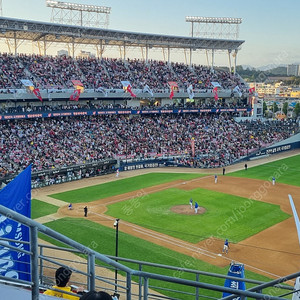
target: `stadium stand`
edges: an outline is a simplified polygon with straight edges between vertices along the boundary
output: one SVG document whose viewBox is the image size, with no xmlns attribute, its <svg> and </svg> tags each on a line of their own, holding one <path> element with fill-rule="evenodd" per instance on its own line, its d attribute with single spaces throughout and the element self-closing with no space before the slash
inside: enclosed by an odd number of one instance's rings
<svg viewBox="0 0 300 300">
<path fill-rule="evenodd" d="M 178 161 L 178 163 L 190 166 L 207 168 L 225 166 L 256 150 L 287 138 L 299 130 L 298 123 L 291 121 L 273 121 L 267 122 L 253 121 L 237 122 L 229 115 L 205 114 L 200 116 L 191 114 L 175 115 L 151 115 L 128 118 L 128 115 L 91 117 L 87 116 L 68 118 L 52 118 L 46 119 L 1 121 L 0 145 L 1 161 L 0 178 L 20 172 L 20 171 L 31 162 L 34 171 L 53 169 L 94 162 L 105 159 L 143 159 L 164 156 L 182 156 Z M 191 137 L 195 137 L 195 154 L 192 158 Z"/>
<path fill-rule="evenodd" d="M 32 186 L 39 187 L 42 181 L 46 185 L 98 175 L 104 172 L 113 172 L 113 160 L 143 160 L 168 156 L 172 164 L 183 166 L 206 168 L 223 167 L 233 163 L 253 152 L 283 140 L 299 131 L 299 124 L 293 121 L 272 122 L 250 121 L 235 122 L 234 117 L 248 116 L 253 104 L 245 100 L 249 92 L 244 82 L 238 75 L 218 68 L 212 69 L 205 66 L 193 65 L 189 66 L 181 63 L 170 63 L 154 60 L 144 61 L 136 59 L 125 60 L 106 58 L 74 58 L 67 56 L 47 56 L 22 54 L 16 55 L 0 54 L 0 88 L 2 94 L 24 93 L 24 88 L 21 83 L 21 79 L 30 79 L 34 85 L 50 95 L 74 89 L 72 80 L 80 80 L 85 88 L 94 91 L 103 88 L 111 92 L 123 90 L 121 81 L 129 81 L 133 88 L 142 90 L 147 85 L 152 92 L 169 94 L 169 81 L 176 81 L 179 91 L 186 91 L 191 83 L 194 90 L 210 94 L 210 98 L 199 98 L 194 101 L 171 100 L 167 101 L 132 101 L 127 97 L 118 101 L 101 99 L 95 102 L 90 98 L 85 101 L 69 102 L 63 97 L 57 101 L 35 102 L 31 100 L 21 101 L 2 101 L 0 112 L 2 114 L 0 138 L 0 179 L 11 177 L 32 162 L 33 172 L 40 172 L 41 176 L 36 176 Z M 74 117 L 63 117 L 51 118 L 52 114 L 48 114 L 47 119 L 22 116 L 17 114 L 37 113 L 58 112 L 62 114 L 71 111 Z M 212 96 L 213 81 L 219 83 L 223 90 L 229 91 L 229 97 L 215 101 Z M 67 171 L 63 174 L 47 175 L 42 172 L 95 163 L 94 167 Z M 208 112 L 181 113 L 179 109 L 208 109 Z M 178 110 L 157 115 L 153 109 L 174 109 Z M 244 96 L 231 98 L 234 94 L 233 90 L 237 85 Z M 112 160 L 108 166 L 99 167 L 98 163 L 107 159 Z M 195 153 L 191 149 L 191 137 L 195 137 Z M 127 110 L 120 115 L 108 110 Z M 140 108 L 150 114 L 138 115 Z M 76 110 L 81 116 L 76 118 Z M 100 116 L 102 110 L 105 114 Z"/>
<path fill-rule="evenodd" d="M 37 104 L 31 101 L 3 104 L 0 111 L 4 116 L 25 113 L 58 112 L 121 109 L 128 109 L 129 113 L 118 116 L 89 116 L 66 118 L 57 118 L 25 120 L 2 120 L 0 138 L 0 179 L 17 173 L 30 163 L 33 163 L 33 171 L 49 170 L 96 162 L 105 159 L 147 159 L 165 156 L 172 157 L 174 164 L 185 166 L 209 168 L 227 166 L 254 151 L 290 137 L 299 130 L 297 123 L 292 121 L 267 123 L 248 121 L 237 123 L 232 117 L 247 115 L 251 105 L 238 97 L 233 101 L 222 99 L 218 101 L 207 98 L 189 102 L 177 101 L 171 104 L 162 104 L 149 101 L 142 105 L 143 110 L 149 110 L 149 115 L 131 117 L 130 110 L 140 108 L 128 105 L 126 101 L 81 101 L 77 103 L 70 103 L 59 101 Z M 85 88 L 95 90 L 102 88 L 112 91 L 122 87 L 121 81 L 130 81 L 133 88 L 143 89 L 147 84 L 152 92 L 169 93 L 169 81 L 176 81 L 179 89 L 186 91 L 190 83 L 196 91 L 211 92 L 213 87 L 212 82 L 218 82 L 223 89 L 232 91 L 237 85 L 245 96 L 248 92 L 246 85 L 239 76 L 217 68 L 213 69 L 203 66 L 194 65 L 190 66 L 180 63 L 169 63 L 152 60 L 147 62 L 136 59 L 132 60 L 84 58 L 73 58 L 65 56 L 16 55 L 0 54 L 0 86 L 2 94 L 14 93 L 23 88 L 20 80 L 25 78 L 31 80 L 35 87 L 48 91 L 48 95 L 73 88 L 72 80 L 80 80 Z M 158 116 L 152 113 L 151 109 L 165 109 L 174 108 L 215 109 L 218 113 L 182 114 L 166 114 Z M 66 178 L 80 178 L 100 174 L 99 169 L 81 172 L 72 172 L 65 175 Z M 47 184 L 62 182 L 62 177 L 58 177 L 47 180 Z M 195 153 L 192 152 L 190 139 L 196 137 Z M 224 109 L 233 110 L 224 114 L 220 113 Z"/>
<path fill-rule="evenodd" d="M 246 87 L 239 77 L 229 72 L 216 69 L 214 71 L 204 66 L 192 66 L 191 68 L 184 64 L 174 63 L 169 64 L 165 62 L 152 60 L 147 63 L 139 60 L 127 60 L 113 59 L 79 58 L 75 59 L 65 56 L 58 56 L 54 57 L 50 56 L 28 55 L 20 54 L 16 56 L 9 54 L 2 54 L 0 57 L 1 78 L 0 85 L 0 89 L 18 89 L 23 88 L 20 80 L 25 78 L 32 80 L 35 86 L 41 89 L 61 88 L 73 88 L 71 80 L 75 79 L 81 80 L 86 88 L 96 89 L 99 87 L 110 89 L 122 88 L 121 81 L 130 81 L 133 88 L 143 88 L 147 83 L 152 90 L 168 89 L 168 81 L 177 81 L 179 87 L 186 87 L 190 84 L 194 84 L 196 88 L 203 88 L 207 89 L 212 88 L 211 83 L 215 81 L 220 83 L 223 88 L 232 89 L 238 85 L 241 89 L 246 90 Z"/>
</svg>

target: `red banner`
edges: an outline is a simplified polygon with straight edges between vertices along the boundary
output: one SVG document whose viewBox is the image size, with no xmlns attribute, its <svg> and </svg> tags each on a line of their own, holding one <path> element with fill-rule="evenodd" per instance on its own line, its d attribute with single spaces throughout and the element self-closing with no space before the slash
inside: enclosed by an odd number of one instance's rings
<svg viewBox="0 0 300 300">
<path fill-rule="evenodd" d="M 175 87 L 171 86 L 171 91 L 169 97 L 172 101 L 173 98 L 174 96 L 174 88 Z"/>
<path fill-rule="evenodd" d="M 80 96 L 81 90 L 79 89 L 77 89 L 71 94 L 70 99 L 72 101 L 78 101 Z"/>
<path fill-rule="evenodd" d="M 255 87 L 251 87 L 253 88 L 249 88 L 249 93 L 252 94 L 255 92 Z"/>
<path fill-rule="evenodd" d="M 195 140 L 193 137 L 191 140 L 192 155 L 194 158 L 195 154 Z"/>
<path fill-rule="evenodd" d="M 214 89 L 213 87 L 213 91 L 214 99 L 217 101 L 219 99 L 218 94 L 218 89 L 216 86 Z"/>
<path fill-rule="evenodd" d="M 129 92 L 132 97 L 136 97 L 136 94 L 133 93 L 131 87 L 131 85 L 128 85 L 127 88 L 128 93 Z"/>
<path fill-rule="evenodd" d="M 178 86 L 177 82 L 170 81 L 168 82 L 169 86 L 174 88 L 174 87 L 178 88 Z"/>
<path fill-rule="evenodd" d="M 33 88 L 33 92 L 38 99 L 42 102 L 43 102 L 43 100 L 41 96 L 39 88 L 35 88 L 34 90 Z"/>
</svg>

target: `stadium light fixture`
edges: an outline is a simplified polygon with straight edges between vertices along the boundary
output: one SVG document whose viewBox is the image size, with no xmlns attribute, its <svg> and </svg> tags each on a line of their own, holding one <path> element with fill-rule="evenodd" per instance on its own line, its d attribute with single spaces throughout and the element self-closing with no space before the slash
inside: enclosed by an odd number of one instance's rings
<svg viewBox="0 0 300 300">
<path fill-rule="evenodd" d="M 210 23 L 229 24 L 240 24 L 242 23 L 242 19 L 240 18 L 222 17 L 210 17 L 192 16 L 187 16 L 186 18 L 186 22 L 190 22 L 205 23 Z"/>
<path fill-rule="evenodd" d="M 92 5 L 80 4 L 66 2 L 50 0 L 46 0 L 46 3 L 47 7 L 63 9 L 73 10 L 90 12 L 101 13 L 110 14 L 111 10 L 111 7 L 101 6 Z"/>
<path fill-rule="evenodd" d="M 114 227 L 118 227 L 118 226 L 120 219 L 116 219 L 114 223 Z"/>
</svg>

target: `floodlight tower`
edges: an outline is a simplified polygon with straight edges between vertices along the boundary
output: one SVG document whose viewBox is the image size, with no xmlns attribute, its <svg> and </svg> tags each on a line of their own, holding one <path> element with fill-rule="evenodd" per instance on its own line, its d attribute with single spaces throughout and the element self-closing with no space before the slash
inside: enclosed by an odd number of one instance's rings
<svg viewBox="0 0 300 300">
<path fill-rule="evenodd" d="M 111 7 L 100 6 L 80 4 L 50 0 L 46 0 L 46 6 L 52 8 L 51 22 L 57 22 L 61 24 L 77 25 L 81 26 L 101 28 L 107 28 L 109 24 L 109 16 L 111 11 Z"/>
<path fill-rule="evenodd" d="M 2 0 L 0 0 L 0 16 L 3 16 L 2 4 Z"/>
<path fill-rule="evenodd" d="M 226 17 L 222 18 L 210 17 L 198 17 L 186 16 L 186 22 L 191 22 L 191 36 L 194 37 L 210 38 L 233 39 L 238 39 L 239 35 L 239 26 L 242 22 L 242 18 L 234 18 Z"/>
<path fill-rule="evenodd" d="M 242 18 L 220 17 L 212 17 L 190 16 L 186 16 L 186 22 L 191 22 L 191 36 L 196 37 L 216 39 L 230 39 L 237 40 L 239 36 L 239 27 L 242 22 Z M 229 67 L 235 74 L 236 66 L 236 62 L 238 49 L 233 50 L 228 48 Z M 214 69 L 214 58 L 215 50 L 211 48 L 211 68 Z M 207 64 L 210 65 L 208 57 L 208 50 L 206 50 Z M 232 54 L 234 61 L 234 67 L 232 67 L 231 58 Z M 190 60 L 191 62 L 192 51 L 190 51 Z"/>
</svg>

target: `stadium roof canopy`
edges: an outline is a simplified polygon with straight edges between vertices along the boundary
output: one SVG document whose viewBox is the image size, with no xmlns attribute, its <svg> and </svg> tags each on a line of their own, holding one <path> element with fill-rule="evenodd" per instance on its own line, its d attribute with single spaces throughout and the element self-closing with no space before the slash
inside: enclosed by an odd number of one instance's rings
<svg viewBox="0 0 300 300">
<path fill-rule="evenodd" d="M 32 21 L 0 17 L 0 38 L 5 38 L 21 40 L 48 42 L 73 43 L 78 44 L 97 45 L 101 44 L 115 46 L 161 48 L 193 49 L 196 50 L 200 49 L 229 50 L 237 50 L 245 42 L 242 40 L 216 39 L 189 37 L 166 35 L 142 33 L 85 27 L 70 25 L 58 24 L 36 21 Z"/>
</svg>

